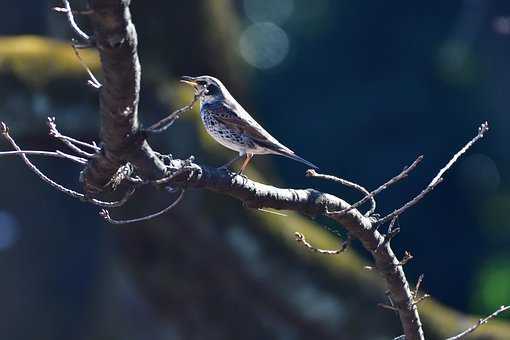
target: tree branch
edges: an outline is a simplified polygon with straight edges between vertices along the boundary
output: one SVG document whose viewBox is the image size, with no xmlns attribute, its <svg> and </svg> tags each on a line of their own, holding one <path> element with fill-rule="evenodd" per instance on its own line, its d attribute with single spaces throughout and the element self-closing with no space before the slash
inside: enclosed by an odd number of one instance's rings
<svg viewBox="0 0 510 340">
<path fill-rule="evenodd" d="M 375 196 L 392 185 L 395 184 L 408 176 L 410 172 L 414 170 L 419 164 L 423 160 L 423 156 L 421 155 L 409 166 L 404 168 L 402 172 L 392 178 L 382 185 L 378 187 L 378 188 L 371 192 L 362 199 L 347 208 L 340 211 L 335 211 L 328 213 L 333 215 L 340 216 L 344 214 L 353 209 L 357 208 L 369 200 L 372 200 L 374 196 Z"/>
<path fill-rule="evenodd" d="M 131 14 L 129 8 L 129 1 L 113 0 L 89 0 L 89 6 L 92 12 L 90 16 L 94 33 L 95 41 L 101 60 L 104 79 L 103 85 L 100 89 L 100 106 L 101 140 L 104 146 L 88 163 L 86 168 L 83 172 L 83 183 L 85 192 L 89 195 L 94 196 L 105 190 L 105 185 L 115 173 L 119 167 L 128 162 L 135 166 L 138 174 L 145 179 L 156 179 L 166 176 L 165 167 L 139 131 L 138 108 L 141 72 L 137 51 L 137 37 L 135 28 L 131 20 Z"/>
<path fill-rule="evenodd" d="M 501 306 L 501 307 L 491 314 L 485 318 L 481 319 L 479 319 L 477 323 L 458 335 L 445 339 L 448 340 L 456 340 L 460 339 L 473 332 L 479 327 L 482 325 L 486 324 L 488 321 L 494 317 L 498 316 L 499 314 L 508 310 L 510 310 L 510 306 Z"/>
<path fill-rule="evenodd" d="M 421 200 L 429 193 L 439 184 L 443 181 L 443 176 L 464 153 L 475 143 L 482 138 L 483 138 L 485 133 L 489 130 L 489 126 L 487 122 L 483 122 L 478 129 L 478 134 L 460 149 L 448 162 L 438 173 L 431 181 L 425 189 L 418 195 L 398 209 L 393 212 L 382 218 L 377 221 L 381 224 L 386 222 L 401 214 L 411 207 L 415 205 Z"/>
<path fill-rule="evenodd" d="M 145 221 L 158 217 L 164 214 L 174 208 L 182 199 L 186 190 L 181 189 L 179 195 L 174 202 L 165 208 L 157 212 L 138 218 L 123 220 L 118 220 L 110 218 L 109 210 L 103 209 L 99 212 L 100 216 L 104 218 L 108 223 L 120 225 L 123 224 L 127 224 Z"/>
<path fill-rule="evenodd" d="M 37 167 L 33 164 L 9 134 L 9 130 L 5 123 L 1 122 L 0 125 L 0 132 L 7 141 L 13 146 L 17 153 L 28 167 L 41 179 L 55 189 L 79 200 L 89 202 L 95 205 L 107 208 L 119 207 L 126 203 L 133 194 L 134 194 L 136 187 L 132 186 L 124 195 L 122 199 L 118 201 L 108 202 L 90 198 L 85 195 L 70 189 L 52 180 Z"/>
<path fill-rule="evenodd" d="M 312 189 L 285 189 L 259 183 L 227 171 L 193 163 L 191 166 L 182 160 L 173 160 L 169 168 L 171 172 L 180 173 L 166 182 L 169 186 L 206 189 L 237 198 L 250 208 L 267 208 L 293 210 L 314 217 L 325 213 L 326 209 L 334 211 L 340 211 L 351 206 L 347 202 L 335 196 Z M 407 340 L 423 340 L 424 336 L 417 309 L 413 302 L 413 296 L 403 270 L 399 262 L 388 243 L 384 244 L 384 237 L 374 227 L 374 220 L 361 214 L 358 210 L 352 209 L 342 216 L 328 215 L 327 216 L 343 225 L 352 236 L 360 240 L 365 248 L 370 251 L 381 274 L 387 283 L 390 292 L 401 321 Z M 188 170 L 178 172 L 186 166 Z"/>
<path fill-rule="evenodd" d="M 365 214 L 365 216 L 369 216 L 375 211 L 376 207 L 376 202 L 374 198 L 374 194 L 369 193 L 364 187 L 356 183 L 334 176 L 330 175 L 322 174 L 317 173 L 314 169 L 309 169 L 306 173 L 306 177 L 312 177 L 332 181 L 348 187 L 357 190 L 366 196 L 359 202 L 363 201 L 363 203 L 359 203 L 356 207 L 364 203 L 365 201 L 370 200 L 370 208 Z"/>
</svg>

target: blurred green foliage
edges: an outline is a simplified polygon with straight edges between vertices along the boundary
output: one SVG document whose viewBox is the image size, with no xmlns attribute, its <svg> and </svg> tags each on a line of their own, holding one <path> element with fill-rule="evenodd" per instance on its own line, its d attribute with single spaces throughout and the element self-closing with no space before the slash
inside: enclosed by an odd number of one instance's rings
<svg viewBox="0 0 510 340">
<path fill-rule="evenodd" d="M 11 37 L 0 37 L 0 74 L 12 74 L 31 87 L 40 89 L 46 86 L 50 80 L 58 78 L 78 77 L 82 78 L 86 75 L 86 71 L 79 63 L 73 51 L 70 47 L 68 42 L 59 41 L 49 38 L 37 36 L 15 36 Z M 100 67 L 100 62 L 96 51 L 89 49 L 79 51 L 81 57 L 91 70 L 97 71 Z"/>
</svg>

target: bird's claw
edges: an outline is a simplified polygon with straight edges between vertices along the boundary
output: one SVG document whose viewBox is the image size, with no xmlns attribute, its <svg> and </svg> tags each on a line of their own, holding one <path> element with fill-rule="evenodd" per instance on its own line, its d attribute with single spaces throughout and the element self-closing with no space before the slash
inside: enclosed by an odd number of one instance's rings
<svg viewBox="0 0 510 340">
<path fill-rule="evenodd" d="M 248 179 L 248 178 L 243 172 L 239 171 L 234 175 L 242 177 L 244 179 Z"/>
</svg>

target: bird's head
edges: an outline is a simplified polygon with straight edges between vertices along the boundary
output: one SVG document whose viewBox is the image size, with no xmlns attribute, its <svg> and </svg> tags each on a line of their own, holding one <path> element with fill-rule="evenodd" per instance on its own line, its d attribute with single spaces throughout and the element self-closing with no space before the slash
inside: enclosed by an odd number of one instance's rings
<svg viewBox="0 0 510 340">
<path fill-rule="evenodd" d="M 210 102 L 218 100 L 225 99 L 229 94 L 227 90 L 220 80 L 216 78 L 209 76 L 201 76 L 197 77 L 183 76 L 180 81 L 192 86 L 194 87 L 195 93 L 203 104 L 205 102 Z"/>
</svg>

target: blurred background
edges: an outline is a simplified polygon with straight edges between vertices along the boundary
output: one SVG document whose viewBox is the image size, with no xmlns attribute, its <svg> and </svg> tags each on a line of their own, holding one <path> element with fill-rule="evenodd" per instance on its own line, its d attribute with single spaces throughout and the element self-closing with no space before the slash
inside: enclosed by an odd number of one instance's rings
<svg viewBox="0 0 510 340">
<path fill-rule="evenodd" d="M 426 160 L 407 180 L 378 196 L 378 213 L 387 213 L 418 193 L 458 149 L 475 134 L 479 124 L 488 119 L 492 131 L 446 175 L 446 181 L 416 207 L 400 218 L 401 234 L 392 242 L 397 255 L 409 250 L 415 257 L 405 268 L 411 284 L 424 272 L 424 290 L 433 297 L 419 306 L 428 339 L 441 339 L 468 327 L 473 320 L 465 315 L 487 314 L 510 301 L 510 171 L 508 93 L 510 82 L 510 2 L 501 0 L 402 1 L 267 0 L 133 1 L 131 8 L 138 33 L 142 75 L 140 118 L 146 126 L 191 100 L 191 90 L 177 82 L 180 75 L 212 75 L 222 79 L 235 97 L 275 136 L 324 171 L 375 189 L 423 153 Z M 19 159 L 0 159 L 0 190 L 0 338 L 5 339 L 129 339 L 392 339 L 401 333 L 397 315 L 376 306 L 386 301 L 384 284 L 377 274 L 363 269 L 371 260 L 357 243 L 341 256 L 321 256 L 307 251 L 294 242 L 293 232 L 300 231 L 316 246 L 336 248 L 346 234 L 341 227 L 321 219 L 315 221 L 289 213 L 284 216 L 245 209 L 238 201 L 213 193 L 190 191 L 181 204 L 168 215 L 146 223 L 121 226 L 104 224 L 96 207 L 73 200 L 41 183 Z M 0 114 L 23 149 L 64 149 L 48 137 L 45 117 L 55 115 L 60 132 L 89 141 L 98 141 L 98 94 L 86 85 L 87 77 L 68 44 L 72 35 L 64 15 L 50 10 L 60 2 L 3 0 L 5 10 L 0 13 Z M 157 150 L 179 157 L 195 156 L 200 162 L 221 165 L 234 155 L 214 142 L 203 131 L 196 109 L 177 122 L 165 135 L 150 139 Z M 246 175 L 269 184 L 292 187 L 312 187 L 339 195 L 352 203 L 360 196 L 345 188 L 304 177 L 305 167 L 287 159 L 269 156 L 256 158 Z M 140 193 L 124 208 L 112 211 L 113 217 L 130 218 L 156 211 L 174 198 L 148 189 Z M 79 168 L 65 161 L 37 159 L 37 164 L 59 182 L 79 190 Z M 477 339 L 510 339 L 510 325 L 496 320 L 473 335 Z M 95 50 L 84 50 L 81 55 L 101 80 L 100 64 Z M 71 2 L 74 9 L 87 9 L 85 0 Z M 76 17 L 82 27 L 90 33 L 87 17 Z"/>
</svg>

